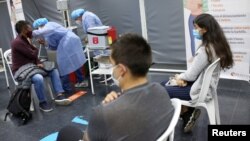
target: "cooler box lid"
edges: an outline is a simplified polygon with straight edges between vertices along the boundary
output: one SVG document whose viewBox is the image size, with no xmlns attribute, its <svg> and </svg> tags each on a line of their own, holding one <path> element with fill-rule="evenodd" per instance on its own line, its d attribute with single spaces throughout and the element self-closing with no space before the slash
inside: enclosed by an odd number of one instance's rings
<svg viewBox="0 0 250 141">
<path fill-rule="evenodd" d="M 110 27 L 108 26 L 97 26 L 99 27 L 94 27 L 88 28 L 87 33 L 93 35 L 98 35 L 96 36 L 100 35 L 104 35 L 102 36 L 107 35 L 107 32 Z"/>
</svg>

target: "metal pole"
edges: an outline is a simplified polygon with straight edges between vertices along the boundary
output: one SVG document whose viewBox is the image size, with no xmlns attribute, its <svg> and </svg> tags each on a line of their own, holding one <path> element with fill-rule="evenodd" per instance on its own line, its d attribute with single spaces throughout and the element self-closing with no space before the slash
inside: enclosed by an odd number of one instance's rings
<svg viewBox="0 0 250 141">
<path fill-rule="evenodd" d="M 69 10 L 66 10 L 67 19 L 68 25 L 68 27 L 71 27 L 71 22 L 69 14 Z"/>
<path fill-rule="evenodd" d="M 15 13 L 11 13 L 16 11 L 12 11 L 11 5 L 10 4 L 10 0 L 8 0 L 4 2 L 7 2 L 7 5 L 9 16 L 11 20 L 10 22 L 11 22 L 12 31 L 13 35 L 13 37 L 16 37 L 15 24 L 13 20 L 12 22 L 12 15 L 10 14 L 17 14 Z"/>
<path fill-rule="evenodd" d="M 92 73 L 92 69 L 90 59 L 90 55 L 89 51 L 90 51 L 88 48 L 88 46 L 86 46 L 87 53 L 88 59 L 89 70 L 90 78 L 91 89 L 93 96 L 95 94 L 94 89 L 93 82 Z"/>
<path fill-rule="evenodd" d="M 143 0 L 139 0 L 140 12 L 141 21 L 142 35 L 146 40 L 148 40 L 147 27 L 146 15 L 145 8 L 145 1 Z"/>
</svg>

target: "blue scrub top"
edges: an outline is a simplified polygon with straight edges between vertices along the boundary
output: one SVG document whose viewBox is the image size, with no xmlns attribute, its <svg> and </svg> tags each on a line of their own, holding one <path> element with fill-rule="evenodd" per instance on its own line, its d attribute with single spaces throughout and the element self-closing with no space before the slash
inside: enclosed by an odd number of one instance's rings
<svg viewBox="0 0 250 141">
<path fill-rule="evenodd" d="M 33 31 L 33 37 L 39 37 L 39 36 L 44 38 L 48 44 L 49 49 L 56 50 L 57 50 L 57 62 L 59 71 L 61 76 L 67 75 L 81 67 L 86 61 L 86 58 L 82 48 L 82 44 L 80 38 L 70 30 L 57 23 L 53 22 L 48 22 L 43 28 L 36 30 Z"/>
</svg>

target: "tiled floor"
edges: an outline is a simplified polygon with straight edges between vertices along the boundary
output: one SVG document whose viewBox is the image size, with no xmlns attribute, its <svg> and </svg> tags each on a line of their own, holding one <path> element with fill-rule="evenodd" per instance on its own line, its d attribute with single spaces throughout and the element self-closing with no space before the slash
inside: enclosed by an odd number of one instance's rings
<svg viewBox="0 0 250 141">
<path fill-rule="evenodd" d="M 90 89 L 83 89 L 88 91 L 88 93 L 77 100 L 69 106 L 64 107 L 62 106 L 57 106 L 52 103 L 54 107 L 53 111 L 49 113 L 44 113 L 38 110 L 33 113 L 33 118 L 31 122 L 24 126 L 16 126 L 15 122 L 9 119 L 7 122 L 3 121 L 6 112 L 6 108 L 10 95 L 5 83 L 4 73 L 0 73 L 0 141 L 36 141 L 40 140 L 48 135 L 57 132 L 61 128 L 66 125 L 75 125 L 84 130 L 87 126 L 81 124 L 73 123 L 72 120 L 75 116 L 81 116 L 88 121 L 93 106 L 98 105 L 105 95 L 108 92 L 114 88 L 108 87 L 108 88 L 100 84 L 96 84 L 96 95 L 92 95 L 90 92 Z M 250 124 L 250 84 L 244 81 L 228 80 L 222 79 L 219 83 L 218 90 L 218 94 L 220 110 L 220 115 L 222 124 Z M 192 133 L 188 134 L 184 134 L 181 129 L 182 125 L 182 121 L 180 119 L 176 128 L 175 137 L 175 141 L 207 141 L 207 132 L 208 118 L 206 112 L 202 108 L 202 113 Z M 163 80 L 169 76 L 162 73 L 149 73 L 149 80 L 159 82 Z M 13 83 L 12 86 L 13 89 Z"/>
</svg>

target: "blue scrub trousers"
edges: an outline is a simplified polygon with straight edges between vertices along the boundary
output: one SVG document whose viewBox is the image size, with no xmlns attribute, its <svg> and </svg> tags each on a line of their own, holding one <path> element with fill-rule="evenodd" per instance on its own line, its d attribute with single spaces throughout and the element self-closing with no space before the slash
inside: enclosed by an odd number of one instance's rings
<svg viewBox="0 0 250 141">
<path fill-rule="evenodd" d="M 70 77 L 68 73 L 67 75 L 61 76 L 61 77 L 63 88 L 64 89 L 66 93 L 72 93 L 73 91 L 72 86 L 71 88 Z M 81 67 L 75 71 L 76 76 L 78 84 L 79 83 L 83 82 L 84 79 L 82 71 L 82 67 Z"/>
</svg>

